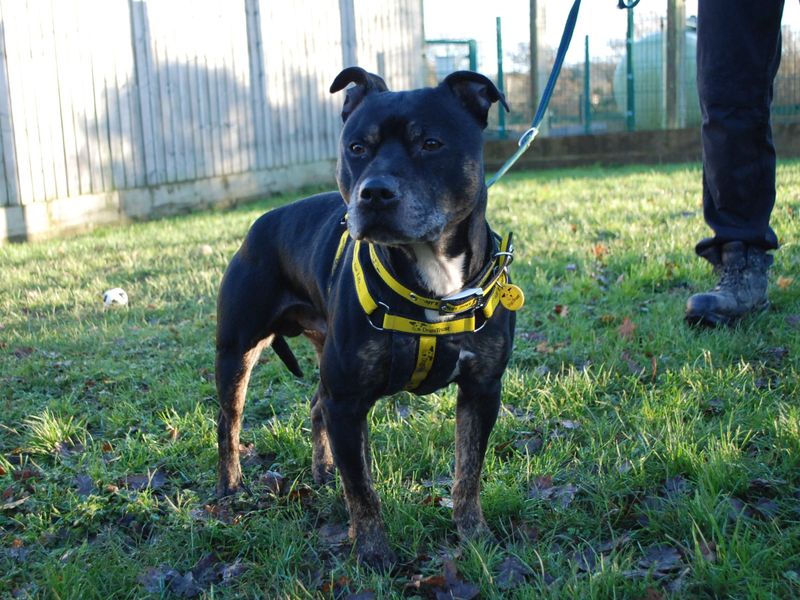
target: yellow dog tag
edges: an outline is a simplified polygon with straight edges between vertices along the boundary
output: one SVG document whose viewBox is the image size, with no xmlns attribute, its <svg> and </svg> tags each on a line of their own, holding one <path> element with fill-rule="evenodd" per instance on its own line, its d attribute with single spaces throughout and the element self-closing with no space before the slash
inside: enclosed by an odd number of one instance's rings
<svg viewBox="0 0 800 600">
<path fill-rule="evenodd" d="M 521 288 L 513 284 L 505 284 L 502 288 L 500 299 L 500 303 L 508 310 L 512 311 L 516 311 L 522 308 L 524 304 L 524 294 Z"/>
</svg>

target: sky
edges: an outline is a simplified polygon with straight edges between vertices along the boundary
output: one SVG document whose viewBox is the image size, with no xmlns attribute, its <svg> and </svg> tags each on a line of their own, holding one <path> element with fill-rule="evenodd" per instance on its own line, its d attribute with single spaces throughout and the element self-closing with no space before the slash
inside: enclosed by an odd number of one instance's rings
<svg viewBox="0 0 800 600">
<path fill-rule="evenodd" d="M 508 55 L 529 39 L 529 0 L 424 0 L 425 38 L 430 39 L 446 38 L 477 39 L 479 48 L 479 71 L 496 72 L 496 17 L 501 17 L 504 54 Z M 610 53 L 608 40 L 624 38 L 627 21 L 625 11 L 616 8 L 616 0 L 583 0 L 570 52 L 567 57 L 568 63 L 582 60 L 584 50 L 582 41 L 585 35 L 590 35 L 590 52 L 594 57 Z M 547 44 L 557 46 L 572 2 L 568 0 L 538 0 L 545 11 L 546 28 L 544 37 Z M 666 0 L 642 0 L 635 10 L 640 15 L 646 14 L 655 18 L 666 15 Z M 783 23 L 800 30 L 800 3 L 796 0 L 786 0 Z M 697 0 L 686 0 L 686 17 L 696 14 Z"/>
</svg>

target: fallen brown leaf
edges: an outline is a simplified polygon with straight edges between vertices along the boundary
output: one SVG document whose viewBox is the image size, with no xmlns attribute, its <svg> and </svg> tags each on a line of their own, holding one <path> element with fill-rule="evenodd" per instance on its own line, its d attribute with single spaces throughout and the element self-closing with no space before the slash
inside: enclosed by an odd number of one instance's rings
<svg viewBox="0 0 800 600">
<path fill-rule="evenodd" d="M 270 470 L 261 474 L 258 481 L 262 485 L 263 485 L 267 492 L 277 496 L 283 494 L 285 491 L 287 480 L 280 473 Z"/>
<path fill-rule="evenodd" d="M 688 493 L 691 489 L 691 483 L 680 475 L 676 475 L 676 476 L 669 478 L 664 482 L 663 489 L 663 495 L 667 498 L 673 499 L 679 496 L 682 496 Z"/>
<path fill-rule="evenodd" d="M 534 571 L 527 565 L 518 558 L 514 556 L 508 556 L 503 561 L 498 568 L 496 580 L 497 584 L 500 589 L 508 589 L 517 587 L 525 583 L 527 579 L 533 575 Z"/>
<path fill-rule="evenodd" d="M 41 477 L 41 473 L 34 469 L 27 469 L 16 470 L 12 472 L 12 478 L 16 481 L 27 481 L 31 479 L 37 479 Z"/>
<path fill-rule="evenodd" d="M 531 331 L 529 332 L 522 332 L 518 334 L 520 338 L 526 341 L 533 342 L 537 342 L 547 339 L 544 333 L 536 331 Z"/>
<path fill-rule="evenodd" d="M 631 356 L 627 351 L 623 351 L 620 356 L 620 357 L 626 364 L 631 374 L 640 378 L 644 377 L 647 371 L 645 367 L 640 364 L 635 360 Z"/>
<path fill-rule="evenodd" d="M 513 443 L 514 447 L 522 453 L 532 455 L 539 453 L 542 449 L 544 445 L 544 441 L 540 434 L 534 436 L 521 439 L 518 440 Z"/>
<path fill-rule="evenodd" d="M 784 290 L 788 289 L 792 284 L 794 280 L 792 277 L 781 276 L 777 279 L 776 284 L 779 289 Z"/>
<path fill-rule="evenodd" d="M 638 564 L 642 569 L 652 570 L 656 576 L 665 574 L 676 570 L 680 567 L 682 558 L 678 549 L 674 547 L 664 544 L 656 544 L 649 547 L 645 550 L 645 554 Z"/>
<path fill-rule="evenodd" d="M 647 588 L 644 593 L 640 598 L 640 600 L 663 600 L 664 596 L 659 590 L 652 588 Z"/>
<path fill-rule="evenodd" d="M 471 600 L 479 595 L 480 589 L 477 585 L 464 581 L 459 575 L 454 561 L 450 559 L 443 560 L 443 573 L 446 583 L 444 591 L 446 595 L 440 596 L 437 592 L 437 600 L 449 598 L 461 600 Z"/>
<path fill-rule="evenodd" d="M 7 502 L 0 506 L 0 511 L 10 511 L 15 509 L 23 504 L 28 500 L 29 496 L 28 496 L 12 501 Z"/>
<path fill-rule="evenodd" d="M 124 486 L 136 491 L 147 489 L 157 490 L 164 486 L 167 481 L 167 477 L 163 472 L 158 469 L 141 474 L 127 475 L 122 482 Z"/>
<path fill-rule="evenodd" d="M 341 524 L 331 523 L 324 525 L 317 530 L 318 539 L 324 546 L 335 546 L 342 545 L 349 542 L 348 524 Z"/>
<path fill-rule="evenodd" d="M 636 325 L 627 317 L 625 317 L 622 323 L 617 330 L 619 335 L 622 339 L 629 340 L 633 339 L 636 329 Z"/>
<path fill-rule="evenodd" d="M 711 541 L 708 542 L 704 541 L 700 541 L 699 548 L 700 552 L 703 559 L 710 563 L 716 562 L 716 546 L 715 542 Z"/>
<path fill-rule="evenodd" d="M 578 490 L 576 486 L 570 484 L 555 486 L 552 483 L 552 476 L 546 475 L 536 479 L 529 490 L 528 497 L 532 499 L 537 499 L 546 500 L 563 508 L 565 508 L 571 504 Z"/>
<path fill-rule="evenodd" d="M 344 592 L 341 591 L 348 587 L 350 583 L 350 579 L 343 575 L 337 578 L 336 580 L 324 582 L 320 588 L 320 590 L 324 595 L 332 594 L 337 597 Z"/>
<path fill-rule="evenodd" d="M 11 353 L 18 359 L 25 358 L 29 356 L 34 352 L 34 348 L 30 347 L 16 347 Z"/>
<path fill-rule="evenodd" d="M 212 585 L 226 585 L 245 571 L 246 567 L 239 559 L 229 564 L 222 563 L 216 554 L 208 553 L 202 557 L 190 571 L 182 573 L 176 569 L 164 564 L 143 570 L 137 577 L 137 582 L 149 593 L 162 595 L 167 591 L 178 598 L 193 598 L 199 596 Z"/>
<path fill-rule="evenodd" d="M 598 243 L 593 246 L 592 251 L 593 255 L 596 260 L 601 261 L 609 254 L 609 247 L 602 243 Z"/>
<path fill-rule="evenodd" d="M 80 474 L 75 476 L 73 480 L 78 495 L 83 497 L 87 496 L 91 494 L 94 488 L 94 484 L 93 479 L 89 476 L 85 474 Z"/>
</svg>

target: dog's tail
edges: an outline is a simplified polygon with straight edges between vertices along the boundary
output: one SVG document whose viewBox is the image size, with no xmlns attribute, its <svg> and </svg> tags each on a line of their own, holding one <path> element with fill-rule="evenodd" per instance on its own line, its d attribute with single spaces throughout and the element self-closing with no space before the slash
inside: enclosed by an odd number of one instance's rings
<svg viewBox="0 0 800 600">
<path fill-rule="evenodd" d="M 271 345 L 273 349 L 278 356 L 287 367 L 291 373 L 298 377 L 303 377 L 303 373 L 296 358 L 292 352 L 284 337 L 276 334 Z"/>
</svg>

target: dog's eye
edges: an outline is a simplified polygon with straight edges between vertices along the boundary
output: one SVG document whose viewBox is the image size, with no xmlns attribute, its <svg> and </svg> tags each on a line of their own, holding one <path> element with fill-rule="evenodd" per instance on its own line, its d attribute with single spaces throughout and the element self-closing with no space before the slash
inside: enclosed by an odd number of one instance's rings
<svg viewBox="0 0 800 600">
<path fill-rule="evenodd" d="M 437 150 L 442 147 L 443 143 L 438 140 L 431 138 L 426 139 L 422 146 L 424 150 L 428 151 L 432 151 Z"/>
<path fill-rule="evenodd" d="M 359 143 L 353 143 L 348 147 L 352 153 L 356 155 L 363 155 L 366 151 L 366 145 Z"/>
</svg>

